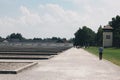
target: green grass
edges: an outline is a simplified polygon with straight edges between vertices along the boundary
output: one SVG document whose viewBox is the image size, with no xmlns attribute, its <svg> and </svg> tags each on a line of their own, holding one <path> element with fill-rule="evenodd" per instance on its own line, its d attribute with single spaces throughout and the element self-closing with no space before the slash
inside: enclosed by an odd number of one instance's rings
<svg viewBox="0 0 120 80">
<path fill-rule="evenodd" d="M 108 60 L 115 64 L 119 65 L 120 67 L 120 49 L 114 48 L 104 48 L 103 54 L 103 58 Z M 90 48 L 85 48 L 86 51 L 87 49 L 87 51 L 92 53 L 98 56 L 98 47 L 88 47 Z"/>
</svg>

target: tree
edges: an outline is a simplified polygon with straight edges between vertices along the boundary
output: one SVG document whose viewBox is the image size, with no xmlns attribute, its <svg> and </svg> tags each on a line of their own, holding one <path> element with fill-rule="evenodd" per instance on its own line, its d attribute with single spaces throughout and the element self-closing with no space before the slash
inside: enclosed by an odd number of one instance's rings
<svg viewBox="0 0 120 80">
<path fill-rule="evenodd" d="M 103 38 L 103 32 L 101 24 L 97 32 L 96 36 L 96 40 L 97 46 L 102 46 Z"/>
<path fill-rule="evenodd" d="M 113 46 L 118 47 L 120 47 L 120 16 L 118 15 L 114 18 L 111 19 L 113 20 L 109 22 L 109 24 L 112 28 L 113 26 Z"/>
<path fill-rule="evenodd" d="M 74 44 L 76 46 L 81 46 L 94 45 L 95 41 L 95 32 L 93 31 L 89 28 L 85 26 L 83 26 L 82 29 L 80 27 L 78 31 L 77 29 L 77 32 L 73 35 L 75 35 Z"/>
<path fill-rule="evenodd" d="M 81 46 L 79 45 L 83 46 L 82 42 L 81 38 L 82 40 L 81 35 L 82 29 L 80 27 L 78 31 L 77 29 L 77 32 L 73 35 L 75 35 L 74 42 L 74 44 L 72 45 L 77 46 Z"/>
<path fill-rule="evenodd" d="M 0 37 L 0 41 L 2 38 L 3 37 Z"/>
<path fill-rule="evenodd" d="M 1 43 L 4 39 L 5 38 L 0 37 L 0 41 Z"/>
<path fill-rule="evenodd" d="M 22 36 L 20 33 L 13 33 L 11 34 L 5 38 L 9 40 L 15 39 L 22 40 L 25 38 L 23 37 Z"/>
<path fill-rule="evenodd" d="M 42 38 L 35 38 L 32 40 L 38 41 L 42 41 Z"/>
</svg>

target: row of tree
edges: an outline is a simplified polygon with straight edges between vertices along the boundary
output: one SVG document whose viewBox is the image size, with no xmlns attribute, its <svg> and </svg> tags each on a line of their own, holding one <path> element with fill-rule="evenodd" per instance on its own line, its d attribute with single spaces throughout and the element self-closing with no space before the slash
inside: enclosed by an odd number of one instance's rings
<svg viewBox="0 0 120 80">
<path fill-rule="evenodd" d="M 96 33 L 91 29 L 85 26 L 84 25 L 81 29 L 80 27 L 78 31 L 77 29 L 77 32 L 73 35 L 75 35 L 74 42 L 74 46 L 87 46 L 91 45 L 92 46 L 97 45 L 98 46 L 102 46 L 103 38 L 103 33 L 102 26 L 99 27 L 97 33 Z M 118 14 L 116 17 L 112 18 L 112 20 L 107 23 L 113 28 L 113 46 L 116 47 L 120 47 L 120 17 Z"/>
<path fill-rule="evenodd" d="M 72 42 L 72 39 L 68 40 L 65 38 L 56 37 L 48 38 L 43 38 L 45 39 L 39 38 L 27 39 L 23 37 L 21 33 L 13 33 L 9 35 L 5 38 L 0 37 L 0 42 L 4 42 L 2 41 L 6 40 L 10 42 L 22 42 L 20 41 L 25 42 L 23 41 L 32 42 L 55 42 L 59 43 L 68 42 Z"/>
<path fill-rule="evenodd" d="M 102 35 L 103 33 L 102 26 L 99 27 L 97 33 L 96 33 L 91 29 L 86 26 L 82 26 L 84 27 L 78 29 L 76 33 L 75 34 L 74 33 L 75 37 L 76 38 L 68 40 L 65 38 L 54 37 L 50 38 L 44 38 L 46 39 L 39 38 L 27 39 L 23 37 L 20 33 L 13 33 L 9 35 L 5 38 L 0 37 L 0 42 L 4 40 L 12 41 L 16 41 L 14 40 L 19 41 L 48 41 L 63 42 L 74 42 L 74 45 L 77 46 L 92 46 L 96 45 L 98 46 L 102 46 L 103 35 Z M 107 23 L 112 27 L 113 27 L 113 46 L 116 47 L 120 47 L 120 17 L 118 14 L 116 17 L 112 18 L 112 20 Z"/>
</svg>

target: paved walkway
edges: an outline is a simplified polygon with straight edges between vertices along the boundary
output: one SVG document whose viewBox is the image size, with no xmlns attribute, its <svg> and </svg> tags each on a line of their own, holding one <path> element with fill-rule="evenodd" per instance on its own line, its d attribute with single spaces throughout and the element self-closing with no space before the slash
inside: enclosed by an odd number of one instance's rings
<svg viewBox="0 0 120 80">
<path fill-rule="evenodd" d="M 120 67 L 117 66 L 105 60 L 100 61 L 97 57 L 87 52 L 82 49 L 78 49 L 72 48 L 60 54 L 49 60 L 43 61 L 39 61 L 38 60 L 39 64 L 22 72 L 15 75 L 16 74 L 0 74 L 0 80 L 120 80 Z"/>
</svg>

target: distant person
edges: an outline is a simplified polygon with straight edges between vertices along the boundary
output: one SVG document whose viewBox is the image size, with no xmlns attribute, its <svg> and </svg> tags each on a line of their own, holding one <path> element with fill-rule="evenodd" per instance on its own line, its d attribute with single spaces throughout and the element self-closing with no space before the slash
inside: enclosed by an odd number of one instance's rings
<svg viewBox="0 0 120 80">
<path fill-rule="evenodd" d="M 99 47 L 99 60 L 102 60 L 103 48 L 104 47 Z"/>
</svg>

